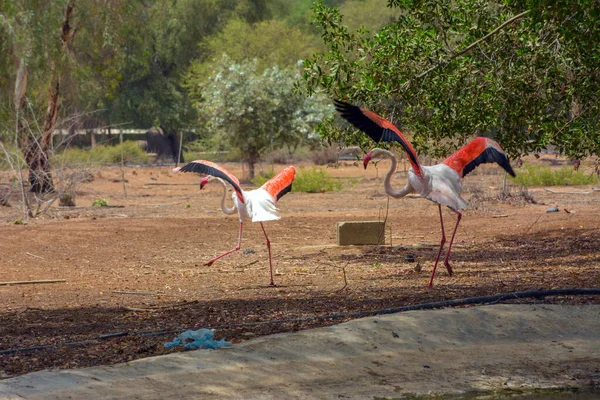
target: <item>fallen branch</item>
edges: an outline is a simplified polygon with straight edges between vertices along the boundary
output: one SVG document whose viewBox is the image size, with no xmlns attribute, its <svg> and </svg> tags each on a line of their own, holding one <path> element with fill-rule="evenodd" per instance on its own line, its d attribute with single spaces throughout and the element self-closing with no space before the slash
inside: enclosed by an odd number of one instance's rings
<svg viewBox="0 0 600 400">
<path fill-rule="evenodd" d="M 53 207 L 56 209 L 61 211 L 72 210 L 83 210 L 98 209 L 119 208 L 125 208 L 125 206 L 123 205 L 109 205 L 105 206 L 61 206 Z"/>
<path fill-rule="evenodd" d="M 546 191 L 555 194 L 582 194 L 586 195 L 591 193 L 592 192 L 584 191 L 556 191 L 546 188 L 543 189 Z M 595 188 L 594 190 L 596 190 Z"/>
<path fill-rule="evenodd" d="M 137 295 L 160 295 L 159 293 L 153 292 L 132 291 L 112 291 L 112 293 L 118 294 Z"/>
<path fill-rule="evenodd" d="M 492 218 L 502 218 L 510 216 L 507 214 L 500 214 L 498 215 L 493 215 Z"/>
<path fill-rule="evenodd" d="M 153 312 L 161 311 L 162 310 L 174 308 L 195 304 L 197 303 L 197 301 L 194 301 L 190 302 L 184 302 L 176 303 L 171 305 L 159 306 L 151 306 L 147 308 L 141 308 L 124 306 L 123 309 L 127 311 Z"/>
<path fill-rule="evenodd" d="M 44 259 L 43 257 L 27 252 L 25 254 L 36 258 L 43 259 Z"/>
<path fill-rule="evenodd" d="M 239 268 L 244 268 L 257 263 L 259 261 L 258 259 L 253 261 L 252 261 L 248 263 L 238 267 Z"/>
<path fill-rule="evenodd" d="M 40 280 L 22 281 L 18 281 L 0 282 L 0 286 L 11 285 L 18 285 L 33 284 L 54 283 L 66 282 L 66 279 L 57 279 L 53 280 Z"/>
<path fill-rule="evenodd" d="M 149 182 L 151 183 L 146 183 L 143 185 L 150 186 L 199 186 L 199 184 L 197 183 L 163 183 Z"/>
<path fill-rule="evenodd" d="M 535 220 L 533 224 L 530 225 L 528 229 L 527 229 L 523 235 L 527 234 L 534 225 L 538 222 L 542 215 L 543 215 L 545 214 L 540 214 L 536 220 Z"/>
</svg>

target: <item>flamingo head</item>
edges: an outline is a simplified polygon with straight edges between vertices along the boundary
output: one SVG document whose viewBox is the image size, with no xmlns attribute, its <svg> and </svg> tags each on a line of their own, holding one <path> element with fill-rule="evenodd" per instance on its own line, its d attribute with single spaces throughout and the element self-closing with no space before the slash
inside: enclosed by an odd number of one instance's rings
<svg viewBox="0 0 600 400">
<path fill-rule="evenodd" d="M 210 175 L 203 178 L 200 183 L 200 189 L 204 189 L 203 188 L 210 180 L 212 180 L 212 175 L 211 177 Z"/>
<path fill-rule="evenodd" d="M 370 152 L 366 154 L 363 160 L 364 165 L 364 169 L 366 169 L 368 165 L 372 158 L 372 152 Z"/>
</svg>

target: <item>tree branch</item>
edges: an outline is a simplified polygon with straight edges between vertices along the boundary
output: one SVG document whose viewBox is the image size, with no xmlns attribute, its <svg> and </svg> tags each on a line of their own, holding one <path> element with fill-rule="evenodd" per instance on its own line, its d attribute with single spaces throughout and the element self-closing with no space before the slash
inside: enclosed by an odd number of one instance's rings
<svg viewBox="0 0 600 400">
<path fill-rule="evenodd" d="M 415 77 L 415 79 L 419 79 L 424 77 L 434 70 L 438 69 L 438 68 L 447 66 L 454 59 L 463 55 L 471 50 L 479 44 L 494 35 L 507 26 L 520 19 L 521 19 L 531 11 L 527 10 L 511 18 L 500 25 L 492 31 L 480 39 L 474 42 L 460 51 L 455 53 L 446 61 L 442 63 L 438 63 L 424 72 Z M 409 80 L 400 87 L 391 91 L 392 94 L 399 91 L 404 87 L 408 86 L 411 81 Z"/>
</svg>

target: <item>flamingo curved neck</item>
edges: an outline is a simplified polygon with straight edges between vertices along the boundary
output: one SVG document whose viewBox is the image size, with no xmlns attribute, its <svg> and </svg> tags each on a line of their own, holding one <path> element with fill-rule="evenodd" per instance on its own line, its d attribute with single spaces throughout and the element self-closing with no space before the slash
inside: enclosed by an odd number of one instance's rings
<svg viewBox="0 0 600 400">
<path fill-rule="evenodd" d="M 220 178 L 216 178 L 223 186 L 223 195 L 222 197 L 220 206 L 222 210 L 225 214 L 230 215 L 235 213 L 235 203 L 231 208 L 227 208 L 225 205 L 225 200 L 227 193 L 227 186 L 225 182 L 221 179 Z"/>
<path fill-rule="evenodd" d="M 391 160 L 391 165 L 390 169 L 386 175 L 384 180 L 384 184 L 385 190 L 388 195 L 392 197 L 397 198 L 403 197 L 412 192 L 411 184 L 407 184 L 403 189 L 396 190 L 391 187 L 391 178 L 396 170 L 397 166 L 397 160 L 395 156 L 390 152 L 386 150 L 380 149 L 376 149 L 372 152 L 376 156 L 383 156 Z"/>
</svg>

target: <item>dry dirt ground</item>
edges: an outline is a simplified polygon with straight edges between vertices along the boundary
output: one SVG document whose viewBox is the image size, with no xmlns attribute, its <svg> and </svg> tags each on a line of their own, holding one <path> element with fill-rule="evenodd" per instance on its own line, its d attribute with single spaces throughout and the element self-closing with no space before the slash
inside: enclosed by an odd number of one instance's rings
<svg viewBox="0 0 600 400">
<path fill-rule="evenodd" d="M 312 317 L 360 311 L 368 311 L 436 301 L 535 289 L 600 287 L 600 192 L 591 187 L 551 187 L 555 192 L 584 192 L 561 194 L 538 188 L 528 190 L 535 203 L 514 187 L 507 199 L 497 199 L 503 176 L 494 166 L 481 166 L 464 180 L 465 198 L 470 201 L 458 231 L 451 259 L 455 274 L 450 278 L 442 265 L 431 289 L 426 288 L 440 238 L 439 218 L 436 204 L 417 198 L 391 199 L 387 213 L 386 246 L 336 247 L 336 222 L 385 219 L 387 201 L 381 179 L 389 164 L 381 162 L 378 170 L 347 162 L 338 168 L 328 168 L 328 173 L 344 182 L 343 191 L 312 194 L 291 192 L 278 202 L 282 220 L 265 223 L 272 245 L 276 287 L 268 287 L 268 257 L 260 224 L 245 224 L 242 250 L 205 267 L 206 260 L 235 246 L 238 232 L 238 217 L 224 215 L 218 207 L 223 188 L 213 183 L 200 192 L 196 174 L 172 174 L 172 167 L 130 167 L 125 170 L 126 197 L 118 167 L 93 171 L 94 180 L 79 186 L 76 209 L 51 208 L 48 214 L 22 225 L 13 223 L 23 217 L 15 202 L 13 207 L 0 207 L 0 282 L 63 279 L 61 283 L 0 285 L 0 379 L 38 370 L 110 364 L 177 351 L 163 347 L 184 328 L 216 327 L 215 336 L 239 343 L 258 336 L 335 324 L 351 318 L 316 319 Z M 581 296 L 549 298 L 526 301 L 568 304 L 599 304 L 600 297 Z M 455 225 L 454 213 L 444 211 L 447 233 Z M 105 198 L 112 207 L 91 207 L 93 200 Z M 225 166 L 235 174 L 242 174 L 239 163 Z M 405 184 L 402 172 L 395 175 L 397 186 Z M 0 173 L 0 182 L 9 182 L 10 173 Z M 416 263 L 404 262 L 407 253 L 415 256 Z M 42 345 L 38 350 L 13 351 Z M 560 212 L 547 213 L 555 205 Z"/>
</svg>

